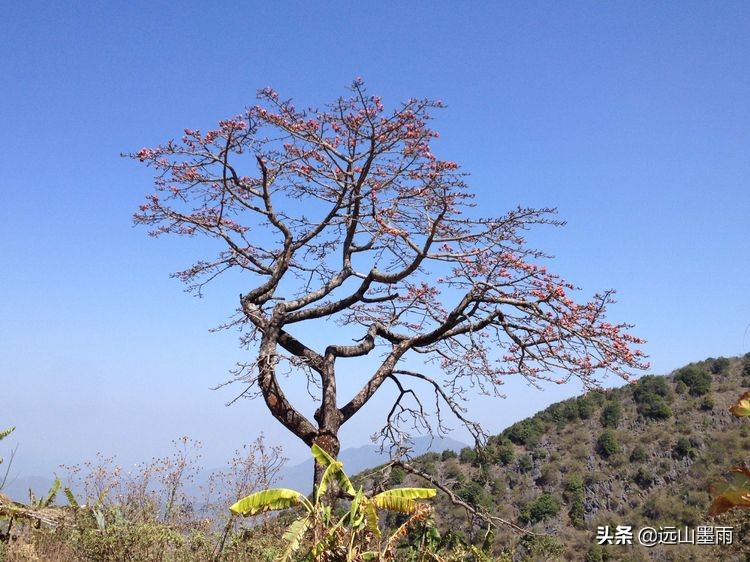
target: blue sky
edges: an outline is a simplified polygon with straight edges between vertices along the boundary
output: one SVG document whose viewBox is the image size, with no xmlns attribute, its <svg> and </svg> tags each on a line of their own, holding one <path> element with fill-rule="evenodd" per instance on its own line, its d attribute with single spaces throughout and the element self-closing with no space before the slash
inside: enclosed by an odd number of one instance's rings
<svg viewBox="0 0 750 562">
<path fill-rule="evenodd" d="M 0 209 L 0 290 L 0 426 L 17 425 L 18 467 L 53 470 L 58 463 L 82 461 L 103 450 L 129 463 L 166 452 L 171 439 L 186 434 L 204 441 L 207 464 L 220 462 L 262 430 L 297 460 L 306 453 L 255 401 L 224 407 L 237 389 L 209 391 L 245 353 L 238 348 L 236 333 L 208 333 L 234 311 L 236 287 L 216 283 L 202 300 L 184 294 L 179 283 L 167 276 L 201 254 L 189 240 L 153 240 L 131 225 L 131 215 L 150 188 L 150 171 L 118 155 L 180 135 L 183 128 L 206 128 L 254 103 L 254 91 L 269 84 L 301 105 L 319 105 L 339 95 L 356 75 L 389 105 L 410 97 L 441 98 L 449 108 L 437 113 L 438 156 L 462 163 L 484 214 L 498 214 L 515 205 L 556 206 L 567 227 L 532 232 L 531 241 L 556 256 L 550 267 L 583 288 L 581 298 L 611 286 L 619 293 L 610 318 L 636 323 L 656 373 L 665 373 L 691 360 L 750 352 L 747 245 L 750 202 L 750 5 L 743 2 L 539 2 L 517 3 L 485 2 L 250 2 L 221 4 L 148 2 L 78 4 L 15 2 L 5 7 L 0 32 L 2 38 L 2 205 Z M 581 392 L 574 384 L 537 393 L 519 382 L 508 384 L 505 402 L 474 401 L 471 411 L 493 432 L 553 401 Z M 363 410 L 358 427 L 344 430 L 344 447 L 363 444 L 382 413 L 382 402 Z"/>
</svg>

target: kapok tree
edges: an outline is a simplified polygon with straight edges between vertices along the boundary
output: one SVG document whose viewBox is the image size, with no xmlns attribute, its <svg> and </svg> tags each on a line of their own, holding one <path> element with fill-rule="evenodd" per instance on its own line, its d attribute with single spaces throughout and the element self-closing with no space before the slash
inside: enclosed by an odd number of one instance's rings
<svg viewBox="0 0 750 562">
<path fill-rule="evenodd" d="M 535 384 L 544 380 L 562 383 L 577 377 L 587 388 L 597 384 L 597 373 L 608 371 L 628 380 L 633 369 L 645 368 L 642 352 L 631 348 L 642 341 L 627 333 L 628 325 L 607 323 L 604 314 L 613 294 L 609 290 L 582 304 L 570 298 L 574 287 L 540 265 L 544 253 L 528 247 L 523 236 L 530 225 L 555 224 L 554 209 L 516 208 L 499 217 L 479 217 L 458 164 L 435 157 L 429 144 L 439 135 L 429 127 L 430 111 L 443 105 L 438 101 L 410 99 L 391 112 L 356 79 L 349 97 L 337 99 L 323 110 L 301 110 L 269 88 L 259 92 L 259 104 L 205 133 L 187 128 L 182 139 L 130 154 L 156 171 L 155 190 L 135 215 L 135 223 L 152 226 L 151 235 L 205 236 L 219 242 L 218 254 L 174 275 L 199 294 L 205 284 L 233 269 L 244 273 L 247 290 L 239 296 L 238 320 L 245 328 L 244 341 L 257 347 L 256 359 L 239 365 L 234 378 L 247 384 L 243 396 L 261 396 L 274 418 L 309 446 L 315 443 L 335 457 L 340 452 L 339 432 L 388 381 L 398 390 L 380 433 L 384 439 L 399 443 L 407 422 L 443 430 L 441 409 L 450 411 L 481 441 L 483 430 L 464 415 L 468 387 L 496 396 L 505 376 L 519 374 Z M 347 401 L 339 399 L 336 376 L 346 359 L 378 355 L 377 365 Z M 311 383 L 319 405 L 311 420 L 289 401 L 278 380 L 281 369 L 300 372 L 300 384 Z M 303 341 L 303 327 L 334 320 L 342 329 L 317 331 L 333 335 L 322 350 Z M 428 413 L 414 387 L 431 386 L 438 408 Z M 338 341 L 347 329 L 351 340 Z"/>
</svg>

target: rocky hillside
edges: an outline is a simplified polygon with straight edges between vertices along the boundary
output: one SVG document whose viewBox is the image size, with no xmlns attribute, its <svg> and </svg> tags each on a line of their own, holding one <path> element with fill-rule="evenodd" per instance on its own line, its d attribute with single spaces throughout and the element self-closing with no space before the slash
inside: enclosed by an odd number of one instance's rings
<svg viewBox="0 0 750 562">
<path fill-rule="evenodd" d="M 710 484 L 721 481 L 730 469 L 750 459 L 750 422 L 732 417 L 727 408 L 750 386 L 750 353 L 742 358 L 710 359 L 683 367 L 668 376 L 643 376 L 638 383 L 557 403 L 491 438 L 481 455 L 472 448 L 422 455 L 411 465 L 442 480 L 458 498 L 537 534 L 529 537 L 502 526 L 491 540 L 495 554 L 513 550 L 513 560 L 750 560 L 750 514 L 737 510 L 714 518 L 707 514 L 711 503 Z M 638 545 L 637 534 L 642 527 L 696 527 L 703 526 L 734 526 L 732 546 L 677 544 L 648 548 Z M 468 519 L 466 509 L 453 505 L 445 492 L 437 499 L 435 516 L 439 528 L 475 541 L 485 541 L 486 529 L 475 519 Z M 634 531 L 633 545 L 596 545 L 597 526 L 631 525 Z M 387 475 L 389 485 L 425 485 L 423 480 L 396 467 Z M 362 475 L 373 487 L 383 472 Z"/>
</svg>

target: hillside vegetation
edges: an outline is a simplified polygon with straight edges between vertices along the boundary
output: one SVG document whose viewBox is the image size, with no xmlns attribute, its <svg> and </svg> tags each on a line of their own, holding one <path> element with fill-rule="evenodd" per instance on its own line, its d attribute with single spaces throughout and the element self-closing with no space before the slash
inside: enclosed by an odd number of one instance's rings
<svg viewBox="0 0 750 562">
<path fill-rule="evenodd" d="M 212 500 L 197 504 L 184 490 L 196 470 L 189 440 L 185 437 L 174 454 L 146 465 L 143 474 L 125 474 L 108 459 L 82 465 L 85 493 L 79 500 L 58 481 L 50 492 L 21 504 L 0 495 L 0 562 L 200 562 L 258 562 L 310 560 L 303 554 L 323 536 L 331 536 L 331 548 L 314 558 L 326 562 L 378 560 L 413 562 L 515 562 L 543 560 L 619 561 L 750 560 L 750 518 L 745 510 L 735 509 L 716 517 L 708 516 L 713 497 L 708 490 L 734 467 L 745 463 L 750 453 L 750 420 L 733 417 L 728 410 L 750 384 L 750 354 L 740 358 L 710 359 L 683 367 L 668 376 L 645 376 L 635 384 L 559 402 L 492 437 L 482 452 L 469 448 L 425 454 L 404 465 L 383 465 L 351 478 L 349 499 L 310 503 L 299 493 L 298 501 L 278 505 L 299 505 L 274 517 L 244 519 L 229 515 L 228 505 L 245 495 L 271 486 L 282 461 L 281 450 L 266 447 L 260 439 L 233 459 L 231 467 L 217 481 Z M 639 545 L 597 545 L 597 526 L 631 525 L 635 536 L 641 527 L 732 526 L 735 541 L 730 545 L 661 545 L 648 549 Z M 249 506 L 274 503 L 274 496 L 262 492 L 242 501 Z M 55 507 L 56 492 L 64 492 L 70 506 Z M 407 498 L 392 500 L 392 493 L 429 499 L 418 504 Z M 375 546 L 388 556 L 364 556 Z M 332 471 L 341 490 L 347 477 Z M 743 409 L 750 411 L 750 394 L 743 396 Z M 412 489 L 385 492 L 395 487 Z"/>
<path fill-rule="evenodd" d="M 481 455 L 472 448 L 422 455 L 410 465 L 448 484 L 448 489 L 463 501 L 541 536 L 525 536 L 502 525 L 493 538 L 494 552 L 513 551 L 514 559 L 585 560 L 745 560 L 750 554 L 750 521 L 745 512 L 737 511 L 717 517 L 708 517 L 711 484 L 721 480 L 729 469 L 746 461 L 750 450 L 750 423 L 732 416 L 727 409 L 750 384 L 750 353 L 743 358 L 710 359 L 685 366 L 668 376 L 644 376 L 636 384 L 605 391 L 596 391 L 555 404 L 492 437 Z M 733 546 L 663 545 L 648 549 L 638 546 L 594 545 L 598 525 L 632 525 L 636 532 L 639 527 L 719 525 L 735 526 Z M 485 541 L 486 529 L 476 517 L 467 518 L 467 509 L 454 505 L 445 492 L 437 497 L 435 517 L 438 529 L 450 529 L 455 536 L 478 542 Z M 390 484 L 413 485 L 424 480 L 395 467 L 390 473 Z M 373 486 L 380 472 L 375 471 L 369 478 Z"/>
</svg>

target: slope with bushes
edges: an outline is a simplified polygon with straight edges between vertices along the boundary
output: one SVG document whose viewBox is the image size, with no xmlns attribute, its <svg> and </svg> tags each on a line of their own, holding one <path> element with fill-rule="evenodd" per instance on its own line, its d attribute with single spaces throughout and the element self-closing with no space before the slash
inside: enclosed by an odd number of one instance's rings
<svg viewBox="0 0 750 562">
<path fill-rule="evenodd" d="M 593 392 L 555 404 L 491 437 L 483 452 L 468 448 L 459 452 L 428 453 L 412 461 L 411 466 L 447 484 L 447 491 L 484 513 L 521 527 L 537 535 L 524 535 L 506 525 L 497 526 L 493 541 L 495 551 L 512 550 L 519 559 L 614 560 L 743 560 L 750 551 L 750 518 L 740 510 L 717 517 L 707 515 L 711 502 L 710 485 L 750 456 L 750 423 L 732 416 L 727 409 L 750 384 L 750 353 L 742 358 L 709 359 L 683 367 L 668 376 L 644 376 L 635 384 L 616 389 Z M 642 527 L 720 525 L 735 525 L 733 546 L 664 545 L 648 549 L 637 546 L 596 545 L 596 532 L 599 525 L 632 525 L 635 531 Z M 436 504 L 437 528 L 452 530 L 460 538 L 483 542 L 487 533 L 482 521 L 442 493 Z M 414 486 L 421 479 L 398 468 L 389 477 Z M 381 472 L 373 471 L 369 477 L 373 485 Z"/>
<path fill-rule="evenodd" d="M 634 385 L 598 392 L 558 403 L 492 437 L 481 452 L 468 448 L 421 455 L 406 466 L 382 466 L 351 479 L 355 486 L 365 485 L 353 502 L 343 499 L 315 510 L 313 525 L 300 527 L 306 513 L 287 511 L 253 525 L 228 516 L 226 496 L 213 500 L 218 509 L 212 517 L 184 495 L 183 480 L 193 471 L 186 440 L 173 456 L 147 466 L 145 473 L 123 479 L 119 468 L 107 469 L 107 463 L 89 466 L 90 491 L 80 503 L 65 489 L 70 507 L 53 506 L 60 481 L 48 495 L 25 506 L 0 497 L 0 561 L 165 562 L 297 560 L 327 536 L 341 548 L 328 548 L 315 559 L 328 562 L 374 559 L 413 562 L 514 562 L 544 560 L 582 560 L 588 562 L 627 560 L 746 560 L 750 554 L 750 518 L 747 511 L 735 509 L 716 517 L 709 516 L 709 485 L 746 460 L 750 449 L 750 420 L 731 416 L 729 406 L 750 414 L 750 392 L 737 399 L 750 384 L 750 353 L 743 358 L 711 359 L 686 366 L 667 377 L 645 376 Z M 599 525 L 631 525 L 635 531 L 644 526 L 733 526 L 735 543 L 731 546 L 689 545 L 659 546 L 649 549 L 635 545 L 598 545 L 595 536 Z M 266 474 L 268 466 L 279 466 L 278 455 L 260 444 L 237 458 L 222 480 L 234 502 L 248 492 L 268 487 L 273 479 L 253 477 Z M 433 485 L 441 490 L 432 503 L 406 513 L 382 511 L 377 521 L 369 507 L 385 488 L 420 489 Z M 167 487 L 150 488 L 149 481 L 160 478 Z M 368 537 L 366 546 L 357 537 Z"/>
</svg>

